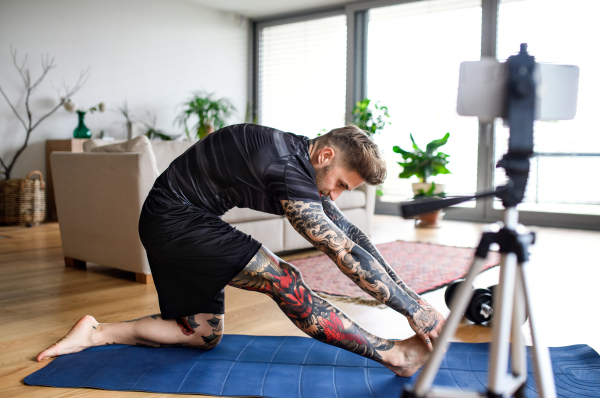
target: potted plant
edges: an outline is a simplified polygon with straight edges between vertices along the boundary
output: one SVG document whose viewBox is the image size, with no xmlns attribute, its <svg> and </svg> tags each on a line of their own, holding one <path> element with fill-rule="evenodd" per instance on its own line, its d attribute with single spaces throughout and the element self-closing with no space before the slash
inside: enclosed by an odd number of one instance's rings
<svg viewBox="0 0 600 398">
<path fill-rule="evenodd" d="M 146 129 L 147 130 L 145 134 L 150 140 L 157 140 L 170 141 L 174 139 L 172 137 L 161 130 L 156 128 L 156 115 L 153 115 L 148 112 L 147 111 L 147 115 L 151 122 L 150 123 L 142 122 Z"/>
<path fill-rule="evenodd" d="M 189 101 L 183 104 L 184 108 L 177 117 L 175 122 L 184 127 L 186 135 L 190 138 L 190 130 L 188 126 L 188 121 L 193 117 L 198 118 L 192 129 L 196 138 L 202 139 L 217 129 L 223 128 L 226 124 L 225 119 L 230 116 L 236 110 L 229 100 L 224 98 L 218 99 L 213 98 L 214 93 L 209 94 L 205 92 L 201 91 L 195 93 Z"/>
<path fill-rule="evenodd" d="M 401 154 L 403 161 L 398 163 L 403 169 L 399 176 L 401 178 L 410 178 L 413 176 L 419 177 L 419 182 L 412 185 L 415 200 L 425 200 L 444 197 L 445 184 L 437 184 L 428 181 L 429 178 L 441 174 L 448 174 L 452 173 L 446 167 L 449 155 L 437 150 L 442 146 L 446 144 L 450 135 L 447 133 L 443 138 L 431 141 L 426 147 L 424 151 L 418 147 L 411 133 L 410 137 L 413 144 L 413 151 L 405 151 L 398 146 L 393 147 L 393 152 Z M 433 226 L 437 225 L 437 220 L 444 214 L 439 210 L 430 214 L 424 214 L 419 216 L 422 226 Z"/>
<path fill-rule="evenodd" d="M 444 214 L 442 210 L 436 210 L 436 211 L 425 213 L 415 216 L 415 226 L 420 227 L 438 227 L 438 221 L 441 220 Z M 420 189 L 418 191 L 414 196 L 413 201 L 425 201 L 445 198 L 446 196 L 444 192 L 440 192 L 439 185 L 444 186 L 444 184 L 436 185 L 436 182 L 431 182 L 427 191 Z"/>
<path fill-rule="evenodd" d="M 374 103 L 373 106 L 374 110 L 369 107 L 373 101 L 367 98 L 360 101 L 357 102 L 352 112 L 353 118 L 353 124 L 360 128 L 371 137 L 382 131 L 386 124 L 392 124 L 387 120 L 390 116 L 387 106 L 382 105 L 380 101 Z M 378 201 L 380 197 L 384 195 L 383 186 L 379 185 L 376 190 L 376 198 Z"/>
<path fill-rule="evenodd" d="M 355 125 L 363 130 L 371 137 L 382 131 L 386 124 L 392 124 L 387 120 L 390 116 L 387 107 L 382 105 L 380 101 L 373 104 L 374 110 L 369 107 L 372 101 L 371 99 L 366 98 L 361 101 L 357 102 L 352 112 L 353 118 L 353 122 Z"/>
</svg>

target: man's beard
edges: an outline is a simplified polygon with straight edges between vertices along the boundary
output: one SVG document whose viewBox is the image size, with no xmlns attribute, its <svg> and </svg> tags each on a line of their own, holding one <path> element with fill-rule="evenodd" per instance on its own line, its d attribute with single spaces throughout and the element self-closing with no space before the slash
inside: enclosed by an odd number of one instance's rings
<svg viewBox="0 0 600 398">
<path fill-rule="evenodd" d="M 331 164 L 322 168 L 316 169 L 315 170 L 315 179 L 318 190 L 321 192 L 324 182 L 326 176 L 332 168 L 335 165 Z M 328 192 L 326 196 L 330 196 Z M 324 192 L 323 195 L 325 196 Z"/>
</svg>

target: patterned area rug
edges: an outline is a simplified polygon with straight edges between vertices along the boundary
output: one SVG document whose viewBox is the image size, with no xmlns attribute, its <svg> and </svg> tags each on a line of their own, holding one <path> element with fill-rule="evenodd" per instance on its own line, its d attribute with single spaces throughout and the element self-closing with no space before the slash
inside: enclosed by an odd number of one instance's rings
<svg viewBox="0 0 600 398">
<path fill-rule="evenodd" d="M 384 258 L 406 284 L 419 295 L 441 288 L 466 275 L 473 259 L 474 249 L 413 242 L 397 241 L 376 246 Z M 325 255 L 319 255 L 290 262 L 299 268 L 307 285 L 315 292 L 322 293 L 363 304 L 375 306 L 381 304 L 356 286 L 350 279 L 343 275 L 334 263 Z M 499 264 L 500 258 L 499 253 L 491 252 L 482 270 L 486 270 Z"/>
</svg>

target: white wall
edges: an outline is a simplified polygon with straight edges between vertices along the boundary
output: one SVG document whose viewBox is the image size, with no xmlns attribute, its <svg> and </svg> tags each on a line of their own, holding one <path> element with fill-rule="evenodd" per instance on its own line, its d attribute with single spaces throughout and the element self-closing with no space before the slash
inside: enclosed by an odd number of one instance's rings
<svg viewBox="0 0 600 398">
<path fill-rule="evenodd" d="M 104 130 L 109 136 L 125 139 L 124 119 L 114 112 L 127 101 L 132 114 L 146 120 L 146 110 L 156 115 L 158 127 L 174 135 L 184 131 L 173 124 L 180 105 L 196 90 L 202 89 L 230 99 L 238 110 L 231 123 L 243 122 L 246 107 L 248 31 L 247 23 L 234 14 L 218 11 L 180 0 L 1 0 L 0 5 L 0 85 L 24 116 L 24 88 L 10 55 L 10 44 L 19 51 L 19 61 L 27 52 L 32 76 L 37 78 L 41 71 L 40 54 L 48 53 L 55 58 L 56 68 L 50 72 L 30 101 L 34 121 L 57 103 L 57 88 L 62 87 L 63 81 L 73 86 L 82 70 L 89 66 L 91 75 L 86 84 L 73 98 L 79 107 L 88 108 L 102 101 L 108 105 L 108 112 L 86 115 L 86 124 L 95 135 Z M 77 124 L 77 116 L 61 108 L 34 131 L 28 147 L 18 160 L 10 177 L 22 178 L 31 170 L 38 169 L 45 172 L 45 139 L 70 139 Z M 7 164 L 25 139 L 25 131 L 4 99 L 0 96 L 0 156 Z"/>
</svg>

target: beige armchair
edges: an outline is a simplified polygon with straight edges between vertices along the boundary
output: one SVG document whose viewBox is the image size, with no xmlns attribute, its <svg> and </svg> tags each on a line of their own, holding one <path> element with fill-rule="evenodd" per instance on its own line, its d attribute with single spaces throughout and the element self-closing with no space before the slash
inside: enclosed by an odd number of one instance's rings
<svg viewBox="0 0 600 398">
<path fill-rule="evenodd" d="M 138 221 L 143 203 L 155 180 L 170 163 L 190 146 L 192 142 L 149 142 L 146 137 L 139 137 L 133 140 L 99 148 L 93 148 L 107 143 L 94 139 L 84 145 L 84 150 L 106 152 L 52 152 L 51 163 L 59 224 L 66 266 L 85 267 L 86 261 L 136 273 L 137 282 L 152 283 L 152 278 L 146 255 L 138 233 Z M 242 231 L 252 236 L 276 253 L 307 248 L 312 246 L 294 230 L 285 217 L 262 213 L 247 209 L 235 208 L 224 214 L 223 219 Z M 375 188 L 364 185 L 353 192 L 344 192 L 336 202 L 345 215 L 361 229 L 370 235 L 375 201 Z"/>
<path fill-rule="evenodd" d="M 85 266 L 85 262 L 101 264 L 128 271 L 135 272 L 138 282 L 147 283 L 151 282 L 151 274 L 144 249 L 140 241 L 137 227 L 140 212 L 144 201 L 154 182 L 156 175 L 140 153 L 116 153 L 112 154 L 53 152 L 51 157 L 58 217 L 66 266 Z"/>
</svg>

